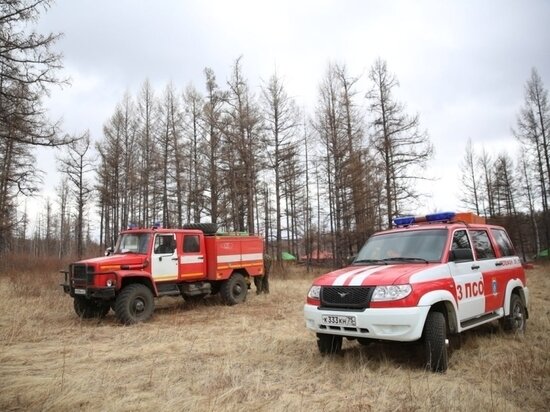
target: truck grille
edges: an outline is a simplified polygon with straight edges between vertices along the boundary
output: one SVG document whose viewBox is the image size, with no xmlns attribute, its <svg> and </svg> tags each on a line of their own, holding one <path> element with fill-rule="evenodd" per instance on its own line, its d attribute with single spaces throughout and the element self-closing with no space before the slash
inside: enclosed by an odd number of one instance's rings
<svg viewBox="0 0 550 412">
<path fill-rule="evenodd" d="M 370 302 L 374 288 L 370 287 L 355 287 L 344 286 L 340 287 L 323 287 L 321 293 L 321 306 L 328 308 L 351 309 L 363 309 L 369 307 Z"/>
<path fill-rule="evenodd" d="M 87 283 L 92 283 L 93 281 L 93 268 L 89 268 L 84 264 L 76 264 L 72 266 L 72 275 L 73 279 L 79 281 L 83 281 Z"/>
</svg>

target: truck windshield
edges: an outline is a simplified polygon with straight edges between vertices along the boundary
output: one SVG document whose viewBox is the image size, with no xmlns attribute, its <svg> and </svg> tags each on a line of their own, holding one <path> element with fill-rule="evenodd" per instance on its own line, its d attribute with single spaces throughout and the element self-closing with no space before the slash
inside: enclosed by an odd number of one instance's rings
<svg viewBox="0 0 550 412">
<path fill-rule="evenodd" d="M 146 254 L 148 250 L 149 243 L 151 238 L 151 235 L 147 233 L 124 233 L 119 236 L 114 252 L 115 254 L 132 253 Z"/>
<path fill-rule="evenodd" d="M 444 250 L 448 232 L 446 229 L 434 229 L 432 230 L 416 230 L 386 233 L 382 233 L 371 237 L 359 252 L 354 263 L 359 264 L 394 261 L 397 262 L 436 262 L 440 261 Z"/>
</svg>

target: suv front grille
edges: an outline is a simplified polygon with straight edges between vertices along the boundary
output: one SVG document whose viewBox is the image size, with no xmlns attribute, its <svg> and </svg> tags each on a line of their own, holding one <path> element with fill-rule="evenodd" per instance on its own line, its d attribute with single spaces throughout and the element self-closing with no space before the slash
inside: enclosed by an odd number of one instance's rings
<svg viewBox="0 0 550 412">
<path fill-rule="evenodd" d="M 374 289 L 373 287 L 360 287 L 338 286 L 336 287 L 323 287 L 321 291 L 321 306 L 328 308 L 351 309 L 361 309 L 368 308 Z"/>
</svg>

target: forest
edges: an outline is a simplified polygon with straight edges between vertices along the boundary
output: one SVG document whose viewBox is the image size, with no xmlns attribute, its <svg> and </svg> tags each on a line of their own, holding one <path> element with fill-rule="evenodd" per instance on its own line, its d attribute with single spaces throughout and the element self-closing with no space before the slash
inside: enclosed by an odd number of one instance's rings
<svg viewBox="0 0 550 412">
<path fill-rule="evenodd" d="M 188 222 L 216 222 L 220 231 L 257 233 L 265 237 L 268 252 L 277 258 L 287 251 L 308 264 L 321 263 L 338 266 L 347 261 L 373 232 L 391 227 L 393 217 L 412 213 L 422 200 L 416 184 L 427 177 L 434 149 L 428 133 L 422 126 L 420 114 L 408 110 L 415 102 L 401 102 L 396 96 L 399 80 L 382 57 L 373 62 L 367 74 L 369 87 L 360 89 L 359 76 L 349 72 L 344 63 L 328 63 L 319 86 L 314 109 L 299 108 L 279 73 L 273 73 L 257 90 L 252 88 L 243 69 L 243 56 L 232 61 L 230 77 L 219 80 L 211 68 L 205 67 L 203 84 L 185 86 L 169 83 L 159 91 L 145 78 L 139 90 L 126 92 L 103 125 L 103 135 L 92 139 L 84 124 L 81 134 L 66 135 L 60 122 L 48 118 L 44 102 L 50 88 L 68 84 L 62 69 L 62 57 L 54 47 L 60 35 L 29 33 L 20 27 L 37 19 L 49 1 L 13 1 L 0 3 L 0 256 L 23 250 L 34 256 L 80 257 L 94 255 L 115 243 L 118 232 L 132 224 L 145 227 L 157 222 L 164 227 L 179 227 Z M 548 91 L 535 67 L 524 85 L 524 99 L 511 132 L 521 144 L 521 153 L 493 153 L 489 147 L 477 152 L 470 139 L 460 166 L 461 210 L 470 210 L 508 228 L 520 255 L 526 260 L 549 247 L 550 239 L 550 158 L 549 147 L 550 109 Z M 56 164 L 61 177 L 55 198 L 44 199 L 44 207 L 33 228 L 23 200 L 41 201 L 36 196 L 43 182 L 35 164 L 35 151 L 38 146 L 61 148 Z"/>
</svg>

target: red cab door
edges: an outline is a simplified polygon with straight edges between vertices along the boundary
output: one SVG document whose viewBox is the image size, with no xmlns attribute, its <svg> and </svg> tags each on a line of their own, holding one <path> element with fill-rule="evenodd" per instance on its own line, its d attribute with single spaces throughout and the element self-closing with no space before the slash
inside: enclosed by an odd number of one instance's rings
<svg viewBox="0 0 550 412">
<path fill-rule="evenodd" d="M 206 277 L 206 263 L 204 239 L 202 234 L 190 233 L 184 233 L 181 245 L 182 249 L 179 255 L 179 276 L 181 280 L 199 280 Z"/>
</svg>

